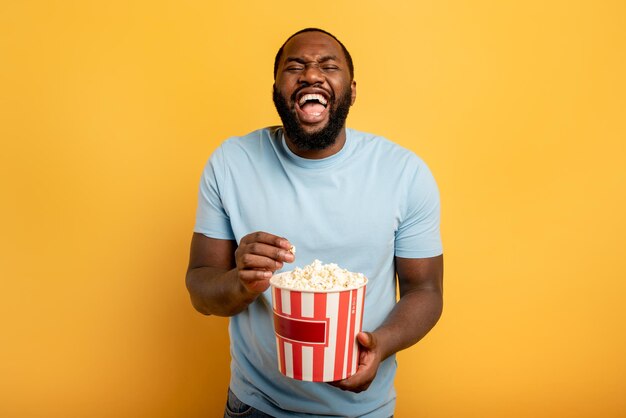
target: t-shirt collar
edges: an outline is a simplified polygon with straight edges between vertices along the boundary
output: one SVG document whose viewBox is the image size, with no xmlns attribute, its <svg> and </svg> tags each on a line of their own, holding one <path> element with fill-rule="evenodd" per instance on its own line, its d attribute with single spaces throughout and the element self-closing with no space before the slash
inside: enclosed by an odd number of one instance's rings
<svg viewBox="0 0 626 418">
<path fill-rule="evenodd" d="M 347 155 L 352 145 L 352 133 L 350 129 L 346 128 L 346 140 L 342 148 L 336 153 L 328 157 L 320 159 L 310 159 L 301 157 L 296 154 L 288 147 L 284 133 L 284 131 L 281 127 L 277 132 L 285 155 L 295 164 L 301 167 L 308 168 L 324 168 L 329 167 L 343 160 Z"/>
</svg>

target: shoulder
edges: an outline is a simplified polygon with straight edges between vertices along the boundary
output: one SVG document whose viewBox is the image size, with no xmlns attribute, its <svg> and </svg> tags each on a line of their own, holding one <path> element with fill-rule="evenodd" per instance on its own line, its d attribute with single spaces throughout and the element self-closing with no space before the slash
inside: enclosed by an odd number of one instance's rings
<svg viewBox="0 0 626 418">
<path fill-rule="evenodd" d="M 256 130 L 241 136 L 233 136 L 223 141 L 219 148 L 230 151 L 238 149 L 245 149 L 258 146 L 259 145 L 273 141 L 279 137 L 279 126 L 273 126 L 271 127 L 267 127 Z"/>
<path fill-rule="evenodd" d="M 266 127 L 241 136 L 232 136 L 223 141 L 212 153 L 210 159 L 219 161 L 225 164 L 229 161 L 237 161 L 263 158 L 264 154 L 275 154 L 276 145 L 280 140 L 280 136 L 279 127 Z"/>
<path fill-rule="evenodd" d="M 404 170 L 410 167 L 418 171 L 422 167 L 426 168 L 426 164 L 414 151 L 404 147 L 383 136 L 371 133 L 364 132 L 353 129 L 347 128 L 348 135 L 353 139 L 355 152 L 363 155 L 372 161 L 377 161 L 391 165 Z"/>
<path fill-rule="evenodd" d="M 279 127 L 262 128 L 241 136 L 232 136 L 222 142 L 218 147 L 214 149 L 209 158 L 206 167 L 216 173 L 216 176 L 224 178 L 235 175 L 253 175 L 258 170 L 272 169 L 280 159 L 280 147 L 281 133 Z"/>
</svg>

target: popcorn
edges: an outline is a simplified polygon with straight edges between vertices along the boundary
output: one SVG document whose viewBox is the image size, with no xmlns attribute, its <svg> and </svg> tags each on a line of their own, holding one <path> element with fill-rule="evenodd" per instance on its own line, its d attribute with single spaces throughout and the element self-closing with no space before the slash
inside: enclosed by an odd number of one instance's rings
<svg viewBox="0 0 626 418">
<path fill-rule="evenodd" d="M 275 276 L 272 280 L 272 283 L 277 286 L 294 290 L 317 291 L 332 291 L 359 288 L 368 281 L 362 273 L 354 273 L 340 267 L 336 264 L 323 264 L 320 260 L 316 260 L 303 268 L 296 267 L 293 271 Z"/>
</svg>

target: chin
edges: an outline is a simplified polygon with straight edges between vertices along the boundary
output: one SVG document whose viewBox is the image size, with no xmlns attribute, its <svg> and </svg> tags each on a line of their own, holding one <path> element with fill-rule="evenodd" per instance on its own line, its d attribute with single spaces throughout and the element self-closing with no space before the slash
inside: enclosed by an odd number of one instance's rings
<svg viewBox="0 0 626 418">
<path fill-rule="evenodd" d="M 328 127 L 328 122 L 326 121 L 323 125 L 319 126 L 316 126 L 304 125 L 300 123 L 300 130 L 308 134 L 317 134 L 321 132 Z"/>
</svg>

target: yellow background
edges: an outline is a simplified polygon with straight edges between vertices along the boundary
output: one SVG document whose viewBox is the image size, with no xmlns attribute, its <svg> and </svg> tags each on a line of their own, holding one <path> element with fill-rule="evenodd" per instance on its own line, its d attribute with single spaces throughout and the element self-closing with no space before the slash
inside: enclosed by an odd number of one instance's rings
<svg viewBox="0 0 626 418">
<path fill-rule="evenodd" d="M 279 122 L 271 101 L 273 56 L 284 39 L 299 28 L 316 25 L 335 33 L 349 48 L 355 60 L 358 97 L 348 121 L 351 127 L 384 135 L 422 155 L 436 175 L 442 194 L 442 228 L 446 259 L 444 316 L 423 342 L 399 355 L 397 417 L 626 417 L 626 280 L 624 266 L 626 223 L 626 4 L 622 1 L 337 1 L 331 2 L 101 1 L 1 1 L 0 6 L 0 322 L 0 417 L 212 417 L 221 415 L 228 381 L 227 319 L 197 315 L 188 300 L 184 279 L 200 172 L 211 151 L 225 138 Z"/>
</svg>

